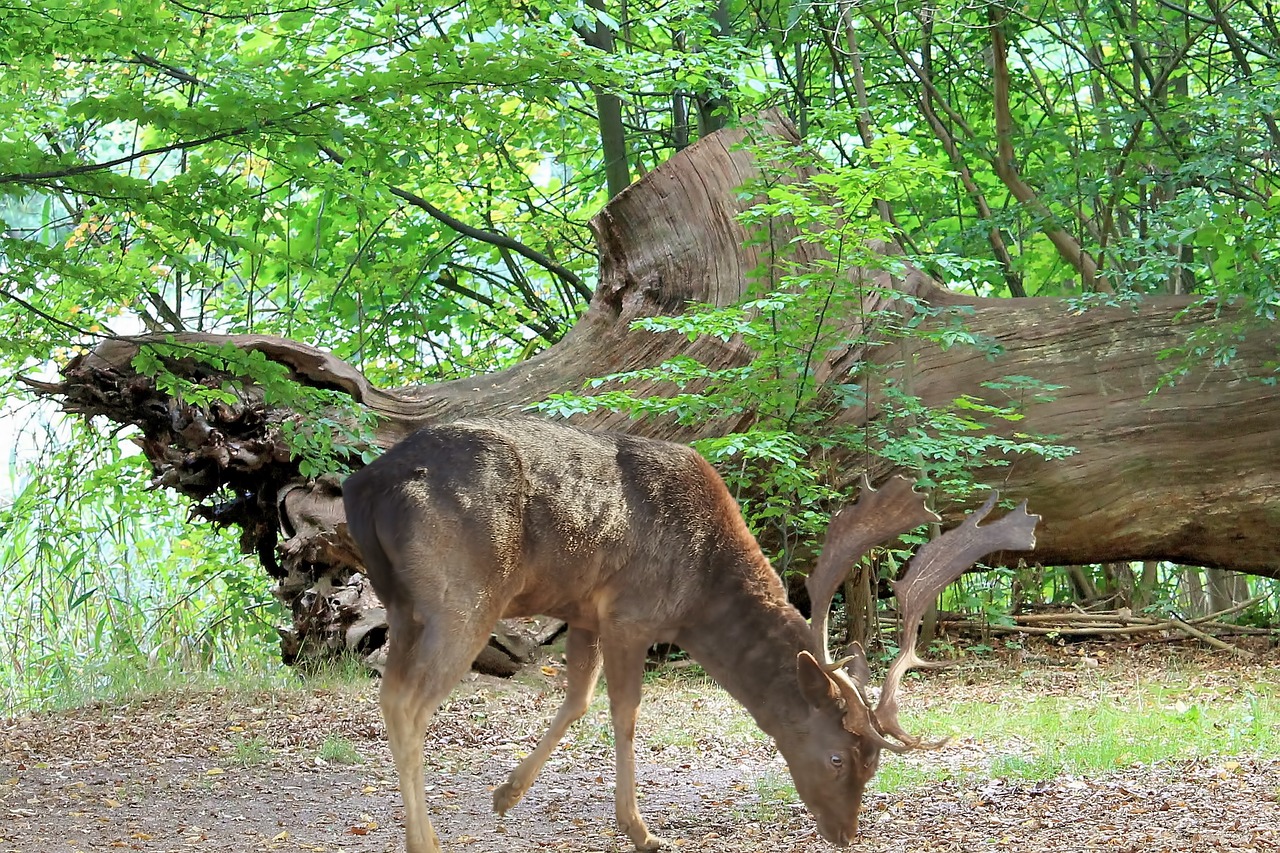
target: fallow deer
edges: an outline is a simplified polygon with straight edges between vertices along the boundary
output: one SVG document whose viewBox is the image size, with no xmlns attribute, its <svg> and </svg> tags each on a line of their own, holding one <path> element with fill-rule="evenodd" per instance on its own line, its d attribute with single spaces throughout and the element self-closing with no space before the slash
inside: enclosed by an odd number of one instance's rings
<svg viewBox="0 0 1280 853">
<path fill-rule="evenodd" d="M 866 660 L 855 652 L 850 675 L 826 651 L 826 610 L 846 569 L 870 547 L 936 518 L 905 478 L 897 477 L 833 516 L 818 565 L 808 582 L 815 613 L 812 627 L 788 601 L 783 586 L 742 519 L 737 503 L 713 468 L 688 446 L 621 434 L 593 432 L 530 418 L 468 420 L 423 428 L 347 479 L 343 488 L 348 527 L 387 615 L 390 645 L 379 697 L 404 802 L 408 853 L 440 851 L 424 798 L 423 741 L 429 720 L 479 652 L 498 618 L 544 613 L 566 621 L 567 696 L 542 740 L 494 793 L 493 808 L 503 814 L 520 800 L 567 729 L 588 707 L 603 664 L 616 739 L 616 821 L 640 852 L 660 847 L 637 810 L 633 742 L 646 652 L 655 641 L 678 644 L 747 709 L 780 750 L 823 838 L 842 847 L 855 839 L 863 788 L 876 771 L 883 748 L 898 752 L 935 746 L 905 732 L 897 721 L 896 691 L 904 672 L 923 663 L 913 651 L 921 618 L 940 590 L 985 553 L 1032 548 L 1036 519 L 1020 507 L 997 522 L 978 527 L 996 496 L 962 525 L 923 546 L 896 587 L 903 615 L 901 654 L 892 665 L 874 709 L 866 699 Z"/>
</svg>

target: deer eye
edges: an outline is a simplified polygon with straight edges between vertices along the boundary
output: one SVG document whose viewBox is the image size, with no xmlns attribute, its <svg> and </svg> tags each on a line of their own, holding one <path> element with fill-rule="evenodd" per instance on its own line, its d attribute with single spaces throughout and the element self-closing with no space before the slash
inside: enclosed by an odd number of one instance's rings
<svg viewBox="0 0 1280 853">
<path fill-rule="evenodd" d="M 843 757 L 838 754 L 832 754 L 829 759 L 831 766 L 838 769 L 843 766 Z"/>
</svg>

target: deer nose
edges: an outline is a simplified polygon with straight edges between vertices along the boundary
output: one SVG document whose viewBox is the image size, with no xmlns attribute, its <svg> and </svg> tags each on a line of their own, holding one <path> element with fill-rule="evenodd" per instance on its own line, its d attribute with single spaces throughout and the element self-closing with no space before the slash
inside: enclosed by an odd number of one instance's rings
<svg viewBox="0 0 1280 853">
<path fill-rule="evenodd" d="M 840 847 L 848 847 L 857 836 L 857 824 L 856 819 L 851 827 L 841 826 L 828 827 L 821 824 L 818 825 L 819 834 L 830 844 Z"/>
<path fill-rule="evenodd" d="M 851 839 L 845 832 L 840 831 L 833 837 L 828 837 L 826 841 L 838 847 L 848 847 L 851 843 Z"/>
</svg>

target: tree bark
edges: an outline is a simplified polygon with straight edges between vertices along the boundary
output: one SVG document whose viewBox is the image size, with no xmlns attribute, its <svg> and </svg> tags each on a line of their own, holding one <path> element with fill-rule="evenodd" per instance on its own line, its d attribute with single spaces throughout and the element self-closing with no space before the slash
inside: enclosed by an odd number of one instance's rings
<svg viewBox="0 0 1280 853">
<path fill-rule="evenodd" d="M 610 199 L 622 192 L 631 182 L 621 98 L 593 84 L 592 88 L 595 97 L 605 169 L 607 193 Z M 609 54 L 615 53 L 615 33 L 602 21 L 597 21 L 593 27 L 585 27 L 579 30 L 587 44 Z M 604 0 L 588 0 L 588 6 L 601 12 L 606 12 Z"/>
<path fill-rule="evenodd" d="M 1276 358 L 1275 335 L 1261 328 L 1241 335 L 1230 366 L 1201 366 L 1173 386 L 1150 393 L 1165 369 L 1159 354 L 1181 344 L 1190 331 L 1216 325 L 1231 330 L 1249 326 L 1244 311 L 1229 305 L 1198 306 L 1186 297 L 1147 298 L 1127 307 L 1079 310 L 1057 299 L 983 300 L 954 294 L 906 264 L 895 277 L 878 270 L 853 271 L 854 281 L 867 284 L 861 310 L 842 320 L 852 331 L 881 312 L 939 311 L 926 323 L 947 323 L 959 312 L 969 329 L 999 344 L 994 359 L 970 348 L 919 345 L 895 368 L 928 405 L 944 404 L 964 394 L 990 398 L 981 382 L 1017 373 L 1063 386 L 1052 401 L 1026 401 L 1025 419 L 1006 429 L 1053 436 L 1079 451 L 1065 461 L 1020 458 L 978 470 L 977 477 L 1042 515 L 1034 558 L 1045 565 L 1166 559 L 1280 577 L 1274 531 L 1280 528 L 1280 388 L 1247 380 Z M 599 284 L 587 312 L 561 342 L 528 361 L 495 373 L 445 383 L 389 390 L 373 387 L 354 367 L 306 344 L 264 336 L 178 335 L 178 341 L 230 341 L 287 365 L 303 383 L 344 391 L 381 416 L 376 443 L 388 447 L 424 423 L 471 414 L 514 413 L 554 392 L 580 389 L 587 378 L 659 364 L 675 355 L 691 356 L 713 367 L 745 364 L 752 355 L 740 342 L 655 334 L 630 328 L 636 318 L 681 312 L 691 302 L 729 305 L 744 299 L 757 269 L 795 237 L 785 222 L 773 223 L 771 244 L 750 240 L 735 216 L 752 201 L 739 198 L 738 187 L 760 174 L 743 138 L 755 134 L 800 141 L 782 120 L 769 118 L 746 128 L 722 131 L 689 147 L 616 197 L 591 221 L 601 252 Z M 109 341 L 69 364 L 60 383 L 34 386 L 61 399 L 66 409 L 138 426 L 157 481 L 197 500 L 197 515 L 242 528 L 244 549 L 257 553 L 295 617 L 284 638 L 292 656 L 304 658 L 342 647 L 375 658 L 386 635 L 355 556 L 343 536 L 340 477 L 302 478 L 281 437 L 280 426 L 292 413 L 268 408 L 251 386 L 236 405 L 201 411 L 167 397 L 131 368 L 132 356 L 153 337 Z M 604 411 L 582 419 L 583 424 L 685 441 L 747 426 L 750 416 L 687 427 L 660 420 L 636 422 Z M 819 377 L 841 382 L 860 361 L 900 358 L 902 347 L 861 347 L 824 354 Z M 875 396 L 867 406 L 834 413 L 832 422 L 862 424 L 881 416 Z M 843 459 L 838 476 L 849 483 L 862 472 L 862 459 Z M 820 250 L 801 241 L 790 261 L 817 262 Z M 214 381 L 205 368 L 179 364 L 191 377 Z M 937 506 L 950 524 L 966 507 Z M 891 472 L 881 461 L 869 473 L 875 482 Z"/>
</svg>

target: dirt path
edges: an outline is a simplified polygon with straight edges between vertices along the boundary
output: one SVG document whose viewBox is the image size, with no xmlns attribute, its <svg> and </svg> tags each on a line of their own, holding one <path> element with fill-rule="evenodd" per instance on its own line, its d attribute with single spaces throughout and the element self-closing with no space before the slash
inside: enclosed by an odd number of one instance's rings
<svg viewBox="0 0 1280 853">
<path fill-rule="evenodd" d="M 401 810 L 372 687 L 316 691 L 170 694 L 124 705 L 0 721 L 0 853 L 70 853 L 74 851 L 346 851 L 372 853 L 399 850 Z M 1185 851 L 1280 851 L 1280 760 L 1250 756 L 1217 756 L 1085 778 L 1059 778 L 1042 782 L 992 779 L 981 773 L 956 774 L 954 780 L 868 796 L 860 851 Z M 613 829 L 611 749 L 604 710 L 592 713 L 553 758 L 533 791 L 500 824 L 489 809 L 491 790 L 534 742 L 560 698 L 551 671 L 517 685 L 477 679 L 459 690 L 433 724 L 428 740 L 430 809 L 448 851 L 628 851 L 629 845 Z M 701 680 L 665 677 L 647 689 L 640 759 L 642 807 L 653 829 L 680 849 L 707 851 L 830 851 L 788 789 L 786 768 L 736 704 Z M 935 679 L 914 695 L 921 705 L 1003 691 L 1001 669 Z M 885 760 L 986 767 L 997 747 L 961 738 L 942 751 Z M 1071 690 L 1072 666 L 1055 664 L 1041 680 L 1047 690 Z M 1118 663 L 1116 678 L 1134 678 L 1135 666 L 1158 679 L 1159 658 Z M 1223 683 L 1260 677 L 1227 671 Z M 1232 668 L 1227 658 L 1212 658 L 1207 666 Z"/>
</svg>

